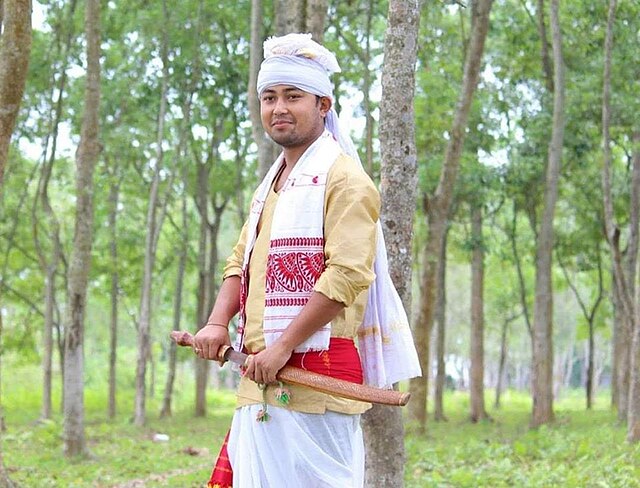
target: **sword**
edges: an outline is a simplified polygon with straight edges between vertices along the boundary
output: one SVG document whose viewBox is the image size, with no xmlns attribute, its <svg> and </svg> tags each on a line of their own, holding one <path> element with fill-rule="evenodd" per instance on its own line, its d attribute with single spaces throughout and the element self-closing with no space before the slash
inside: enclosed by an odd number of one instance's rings
<svg viewBox="0 0 640 488">
<path fill-rule="evenodd" d="M 309 388 L 323 393 L 359 401 L 394 406 L 405 406 L 410 398 L 410 393 L 384 389 L 351 382 L 316 373 L 293 366 L 285 365 L 276 375 L 277 380 L 284 382 Z M 222 364 L 227 361 L 241 366 L 245 364 L 248 355 L 235 350 L 229 346 L 221 346 L 218 351 L 218 361 Z M 177 345 L 193 347 L 194 343 L 193 335 L 185 331 L 172 331 L 170 337 Z"/>
</svg>

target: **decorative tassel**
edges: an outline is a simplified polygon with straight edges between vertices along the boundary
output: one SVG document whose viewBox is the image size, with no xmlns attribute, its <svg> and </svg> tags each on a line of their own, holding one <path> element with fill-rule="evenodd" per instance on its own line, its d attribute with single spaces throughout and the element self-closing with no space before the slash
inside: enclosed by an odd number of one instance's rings
<svg viewBox="0 0 640 488">
<path fill-rule="evenodd" d="M 266 405 L 263 405 L 263 407 L 258 413 L 256 417 L 256 421 L 259 422 L 266 422 L 270 420 L 270 416 L 268 412 L 267 413 Z"/>
<path fill-rule="evenodd" d="M 291 393 L 289 389 L 286 388 L 282 382 L 279 382 L 279 387 L 275 391 L 275 398 L 281 405 L 285 406 L 289 405 L 291 397 Z"/>
<path fill-rule="evenodd" d="M 267 410 L 268 408 L 266 399 L 267 389 L 267 385 L 260 383 L 258 387 L 263 393 L 263 400 L 262 407 L 257 414 L 256 419 L 257 422 L 266 422 L 270 420 L 270 416 Z"/>
</svg>

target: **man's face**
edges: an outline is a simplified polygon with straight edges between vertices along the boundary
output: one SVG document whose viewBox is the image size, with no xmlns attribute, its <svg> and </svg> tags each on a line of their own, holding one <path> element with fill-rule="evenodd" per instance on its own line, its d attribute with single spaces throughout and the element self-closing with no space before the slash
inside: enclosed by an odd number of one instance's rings
<svg viewBox="0 0 640 488">
<path fill-rule="evenodd" d="M 289 149 L 308 146 L 320 136 L 324 129 L 324 118 L 331 106 L 331 100 L 327 97 L 318 98 L 314 95 L 289 85 L 275 85 L 264 90 L 260 97 L 262 125 L 268 134 L 277 144 Z"/>
</svg>

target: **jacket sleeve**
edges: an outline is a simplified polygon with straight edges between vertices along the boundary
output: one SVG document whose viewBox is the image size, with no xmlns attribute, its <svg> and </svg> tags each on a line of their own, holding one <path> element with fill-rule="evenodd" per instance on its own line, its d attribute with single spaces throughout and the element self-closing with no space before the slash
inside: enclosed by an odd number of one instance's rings
<svg viewBox="0 0 640 488">
<path fill-rule="evenodd" d="M 313 289 L 332 300 L 340 302 L 348 307 L 355 301 L 359 294 L 366 290 L 374 279 L 373 264 L 376 247 L 376 228 L 380 210 L 380 196 L 374 184 L 358 163 L 346 156 L 341 156 L 329 171 L 325 201 L 324 238 L 325 269 Z"/>
</svg>

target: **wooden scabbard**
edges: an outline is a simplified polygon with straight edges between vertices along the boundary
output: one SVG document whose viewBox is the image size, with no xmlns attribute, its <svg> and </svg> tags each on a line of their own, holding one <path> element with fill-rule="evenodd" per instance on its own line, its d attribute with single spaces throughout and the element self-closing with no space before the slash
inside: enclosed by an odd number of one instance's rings
<svg viewBox="0 0 640 488">
<path fill-rule="evenodd" d="M 292 366 L 284 366 L 276 375 L 278 380 L 284 382 L 310 388 L 317 391 L 344 398 L 365 402 L 394 406 L 405 406 L 410 398 L 410 393 L 372 387 L 343 380 L 320 374 Z M 227 346 L 220 348 L 218 360 L 223 362 L 229 359 L 229 351 L 233 353 L 232 362 L 242 365 L 248 356 Z M 194 347 L 193 336 L 185 331 L 180 332 L 175 331 L 171 333 L 171 337 L 178 345 Z"/>
</svg>

